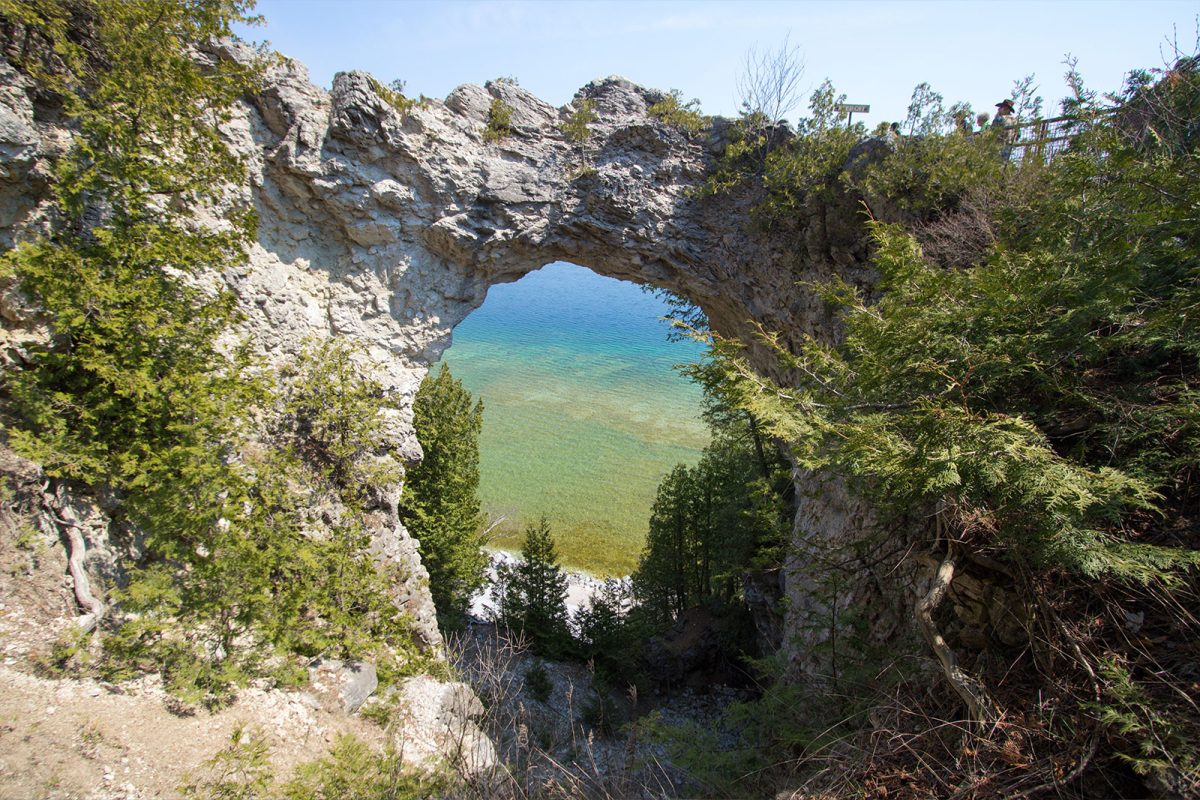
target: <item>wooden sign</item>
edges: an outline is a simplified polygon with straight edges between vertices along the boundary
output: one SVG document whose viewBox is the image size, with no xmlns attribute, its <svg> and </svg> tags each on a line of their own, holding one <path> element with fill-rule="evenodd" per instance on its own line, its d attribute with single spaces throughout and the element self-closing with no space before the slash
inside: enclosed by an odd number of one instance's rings
<svg viewBox="0 0 1200 800">
<path fill-rule="evenodd" d="M 842 113 L 870 113 L 870 104 L 856 104 L 840 103 L 835 105 L 835 111 Z"/>
</svg>

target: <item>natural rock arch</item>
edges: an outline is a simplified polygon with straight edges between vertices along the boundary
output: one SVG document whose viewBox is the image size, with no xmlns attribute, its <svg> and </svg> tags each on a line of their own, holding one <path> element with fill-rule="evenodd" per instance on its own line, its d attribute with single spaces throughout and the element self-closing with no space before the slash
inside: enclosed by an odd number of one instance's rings
<svg viewBox="0 0 1200 800">
<path fill-rule="evenodd" d="M 291 333 L 260 295 L 285 306 L 301 300 L 307 311 L 296 316 L 315 327 L 370 340 L 415 367 L 437 358 L 452 327 L 482 302 L 489 285 L 513 280 L 554 260 L 571 261 L 604 275 L 667 288 L 696 302 L 723 334 L 745 337 L 757 323 L 774 330 L 818 333 L 829 325 L 819 301 L 796 285 L 836 267 L 860 273 L 864 245 L 856 231 L 837 240 L 827 219 L 805 231 L 800 247 L 824 252 L 829 258 L 808 259 L 805 275 L 794 273 L 795 258 L 772 240 L 747 231 L 745 200 L 735 195 L 696 197 L 712 157 L 724 147 L 724 122 L 716 119 L 711 132 L 692 137 L 650 116 L 647 109 L 665 95 L 614 77 L 591 83 L 576 96 L 593 100 L 597 117 L 588 141 L 573 144 L 559 129 L 570 109 L 554 109 L 510 82 L 458 87 L 444 102 L 426 101 L 404 112 L 392 106 L 377 81 L 363 73 L 339 73 L 329 94 L 309 84 L 301 66 L 288 62 L 271 71 L 266 87 L 229 134 L 250 163 L 260 222 L 259 246 L 250 265 L 231 282 L 245 298 L 255 298 L 276 333 L 262 339 L 270 350 Z M 483 136 L 493 98 L 512 107 L 512 133 L 493 143 Z M 283 279 L 296 286 L 292 296 L 272 290 Z"/>
<path fill-rule="evenodd" d="M 698 196 L 712 159 L 725 147 L 728 122 L 716 118 L 708 132 L 691 136 L 649 115 L 649 107 L 666 95 L 615 77 L 592 82 L 576 95 L 594 101 L 597 118 L 585 143 L 571 142 L 560 129 L 571 109 L 555 109 L 508 81 L 461 86 L 442 102 L 429 100 L 404 111 L 393 106 L 377 81 L 365 73 L 339 73 L 329 94 L 309 83 L 303 66 L 286 61 L 272 70 L 264 88 L 226 132 L 251 166 L 253 199 L 260 214 L 259 240 L 245 269 L 226 278 L 242 300 L 251 334 L 266 353 L 286 357 L 309 335 L 341 335 L 365 345 L 376 364 L 377 376 L 407 405 L 426 369 L 449 344 L 452 328 L 482 303 L 491 284 L 511 281 L 554 260 L 570 261 L 604 275 L 669 289 L 701 306 L 718 332 L 750 341 L 759 325 L 788 341 L 809 335 L 829 337 L 836 327 L 822 302 L 803 285 L 837 274 L 854 281 L 867 282 L 866 241 L 855 208 L 830 206 L 795 222 L 789 236 L 763 236 L 750 221 L 753 196 L 743 192 Z M 808 584 L 808 542 L 856 538 L 868 523 L 869 511 L 838 482 L 798 472 L 797 547 L 784 573 L 789 632 L 815 630 L 813 621 L 830 615 Z M 512 133 L 493 143 L 483 136 L 494 98 L 512 108 Z M 408 416 L 402 414 L 395 426 L 396 444 L 408 458 L 420 457 Z M 793 650 L 803 663 L 808 644 L 823 634 L 808 632 Z M 863 600 L 852 591 L 838 601 L 843 607 Z"/>
<path fill-rule="evenodd" d="M 449 344 L 452 329 L 483 301 L 490 285 L 513 280 L 554 260 L 570 261 L 604 275 L 667 288 L 701 306 L 718 332 L 752 341 L 757 326 L 778 333 L 785 343 L 807 335 L 830 336 L 836 327 L 820 300 L 803 285 L 834 274 L 866 282 L 866 240 L 853 208 L 838 208 L 835 201 L 794 221 L 787 236 L 762 236 L 750 222 L 753 191 L 697 195 L 713 159 L 723 151 L 728 123 L 716 118 L 707 132 L 689 136 L 649 114 L 649 107 L 666 96 L 615 77 L 590 83 L 576 97 L 592 99 L 597 117 L 585 142 L 573 142 L 560 130 L 571 109 L 555 109 L 508 81 L 459 87 L 443 102 L 431 99 L 402 110 L 376 80 L 363 73 L 339 73 L 329 93 L 310 84 L 304 67 L 285 58 L 268 70 L 260 92 L 243 104 L 221 131 L 248 166 L 249 182 L 240 190 L 258 211 L 259 233 L 245 263 L 221 276 L 241 304 L 243 332 L 267 359 L 282 363 L 297 354 L 310 339 L 341 335 L 360 345 L 375 376 L 396 399 L 390 442 L 403 459 L 421 457 L 411 424 L 411 400 L 426 370 Z M 45 158 L 60 146 L 63 131 L 37 119 L 34 96 L 22 85 L 0 98 L 0 158 L 6 171 L 0 184 L 0 240 L 10 242 L 25 228 L 41 225 Z M 828 541 L 854 535 L 864 524 L 864 509 L 837 484 L 798 473 L 797 531 Z M 786 573 L 791 631 L 805 627 L 805 615 L 825 613 L 805 593 L 805 558 L 797 554 Z M 382 556 L 414 563 L 415 548 L 394 521 L 380 525 Z M 439 639 L 427 593 L 418 588 L 423 570 L 416 563 L 409 599 L 432 642 Z M 512 108 L 512 133 L 493 143 L 483 136 L 493 99 Z M 248 60 L 254 54 L 240 44 L 222 44 L 220 57 Z"/>
</svg>

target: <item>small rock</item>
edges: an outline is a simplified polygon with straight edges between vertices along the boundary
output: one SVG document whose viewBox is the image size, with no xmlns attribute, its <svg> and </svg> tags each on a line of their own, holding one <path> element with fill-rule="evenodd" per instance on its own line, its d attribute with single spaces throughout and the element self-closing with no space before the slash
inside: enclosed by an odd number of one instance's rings
<svg viewBox="0 0 1200 800">
<path fill-rule="evenodd" d="M 311 667 L 313 684 L 315 688 L 327 690 L 326 695 L 336 692 L 338 704 L 344 713 L 354 713 L 379 686 L 375 666 L 368 662 L 331 660 L 319 660 Z"/>
</svg>

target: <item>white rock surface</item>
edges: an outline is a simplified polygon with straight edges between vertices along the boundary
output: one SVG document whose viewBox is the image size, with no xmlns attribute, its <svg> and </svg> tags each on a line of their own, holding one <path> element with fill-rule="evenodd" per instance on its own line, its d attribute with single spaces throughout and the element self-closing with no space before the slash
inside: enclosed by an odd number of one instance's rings
<svg viewBox="0 0 1200 800">
<path fill-rule="evenodd" d="M 402 682 L 398 693 L 399 707 L 393 734 L 397 750 L 422 761 L 431 761 L 439 756 L 448 758 L 460 775 L 474 776 L 490 773 L 498 767 L 498 761 L 493 744 L 474 721 L 484 714 L 483 706 L 470 687 L 463 683 L 439 681 L 429 676 L 417 676 Z"/>
</svg>

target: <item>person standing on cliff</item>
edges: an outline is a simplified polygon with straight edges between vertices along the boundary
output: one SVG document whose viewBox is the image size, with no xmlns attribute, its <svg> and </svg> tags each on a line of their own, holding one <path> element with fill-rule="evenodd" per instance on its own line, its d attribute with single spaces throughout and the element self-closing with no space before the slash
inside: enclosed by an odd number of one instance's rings
<svg viewBox="0 0 1200 800">
<path fill-rule="evenodd" d="M 1010 157 L 1019 135 L 1018 122 L 1012 100 L 1006 99 L 996 104 L 997 111 L 991 123 L 991 127 L 1000 129 L 1003 146 L 1001 153 L 1003 159 L 1007 161 Z"/>
</svg>

